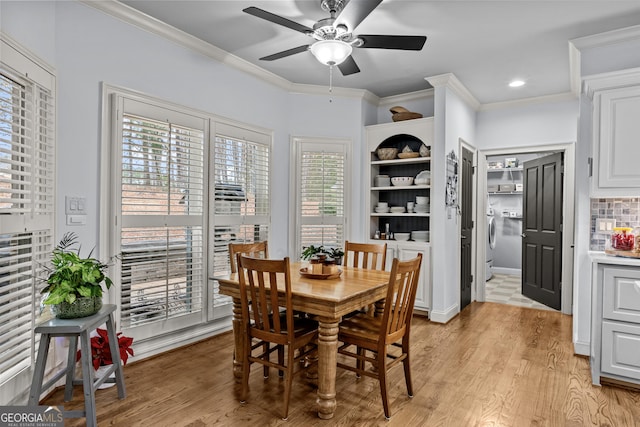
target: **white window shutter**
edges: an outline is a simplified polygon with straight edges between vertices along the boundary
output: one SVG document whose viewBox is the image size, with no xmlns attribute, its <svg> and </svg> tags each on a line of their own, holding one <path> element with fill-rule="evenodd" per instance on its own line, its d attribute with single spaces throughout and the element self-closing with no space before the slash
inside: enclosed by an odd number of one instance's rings
<svg viewBox="0 0 640 427">
<path fill-rule="evenodd" d="M 120 197 L 121 215 L 120 243 L 121 265 L 121 321 L 124 328 L 146 327 L 151 332 L 161 324 L 163 330 L 177 329 L 201 321 L 205 278 L 204 267 L 204 146 L 204 130 L 140 115 L 125 111 L 122 118 Z M 137 103 L 124 103 L 135 110 Z"/>
</svg>

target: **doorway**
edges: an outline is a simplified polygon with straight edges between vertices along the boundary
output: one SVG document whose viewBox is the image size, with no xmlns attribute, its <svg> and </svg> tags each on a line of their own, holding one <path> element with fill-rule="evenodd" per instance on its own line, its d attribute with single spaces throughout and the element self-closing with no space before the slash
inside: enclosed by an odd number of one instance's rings
<svg viewBox="0 0 640 427">
<path fill-rule="evenodd" d="M 522 252 L 522 168 L 509 169 L 524 160 L 541 157 L 545 154 L 556 152 L 563 154 L 565 159 L 563 189 L 562 194 L 569 195 L 574 194 L 574 143 L 561 144 L 534 146 L 481 151 L 478 155 L 478 193 L 483 197 L 479 197 L 477 221 L 478 227 L 476 250 L 477 254 L 476 275 L 479 279 L 477 283 L 477 301 L 486 301 L 487 295 L 499 281 L 510 282 L 510 286 L 519 289 L 521 284 Z M 561 298 L 560 310 L 566 314 L 571 314 L 573 283 L 573 239 L 574 205 L 573 197 L 563 197 L 561 204 L 563 229 L 560 260 L 561 266 L 560 280 Z M 485 238 L 490 231 L 486 216 L 490 213 L 495 216 L 497 230 L 494 250 L 490 250 Z M 512 258 L 507 262 L 502 262 L 499 257 L 506 252 Z M 497 175 L 497 179 L 489 178 Z M 520 184 L 516 189 L 515 184 Z"/>
</svg>

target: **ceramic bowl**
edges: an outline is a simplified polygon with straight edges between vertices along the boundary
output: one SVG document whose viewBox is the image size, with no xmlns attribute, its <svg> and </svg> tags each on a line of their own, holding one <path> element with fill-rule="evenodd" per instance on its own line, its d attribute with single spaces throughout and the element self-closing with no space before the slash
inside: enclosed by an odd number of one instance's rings
<svg viewBox="0 0 640 427">
<path fill-rule="evenodd" d="M 412 177 L 392 177 L 391 180 L 392 185 L 397 186 L 408 186 L 413 184 L 414 178 Z"/>
<path fill-rule="evenodd" d="M 376 154 L 380 160 L 390 160 L 395 159 L 398 153 L 398 149 L 396 148 L 379 148 L 376 150 Z"/>
</svg>

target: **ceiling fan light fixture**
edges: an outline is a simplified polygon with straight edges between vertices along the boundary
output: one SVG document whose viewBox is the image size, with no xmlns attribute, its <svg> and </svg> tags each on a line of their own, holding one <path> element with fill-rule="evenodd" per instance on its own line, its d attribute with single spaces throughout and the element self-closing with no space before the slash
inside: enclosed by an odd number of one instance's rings
<svg viewBox="0 0 640 427">
<path fill-rule="evenodd" d="M 338 40 L 322 40 L 313 44 L 310 48 L 310 50 L 317 60 L 323 64 L 330 66 L 340 64 L 350 56 L 352 52 L 352 46 L 344 41 Z"/>
</svg>

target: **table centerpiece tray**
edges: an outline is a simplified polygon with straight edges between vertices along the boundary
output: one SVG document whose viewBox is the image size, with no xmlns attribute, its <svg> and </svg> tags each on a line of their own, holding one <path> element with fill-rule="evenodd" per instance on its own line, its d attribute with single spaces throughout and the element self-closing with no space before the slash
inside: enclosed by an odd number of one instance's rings
<svg viewBox="0 0 640 427">
<path fill-rule="evenodd" d="M 310 272 L 308 268 L 300 268 L 300 273 L 303 277 L 311 279 L 327 280 L 328 279 L 336 279 L 340 277 L 342 270 L 338 268 L 338 271 L 334 273 L 314 273 Z"/>
</svg>

